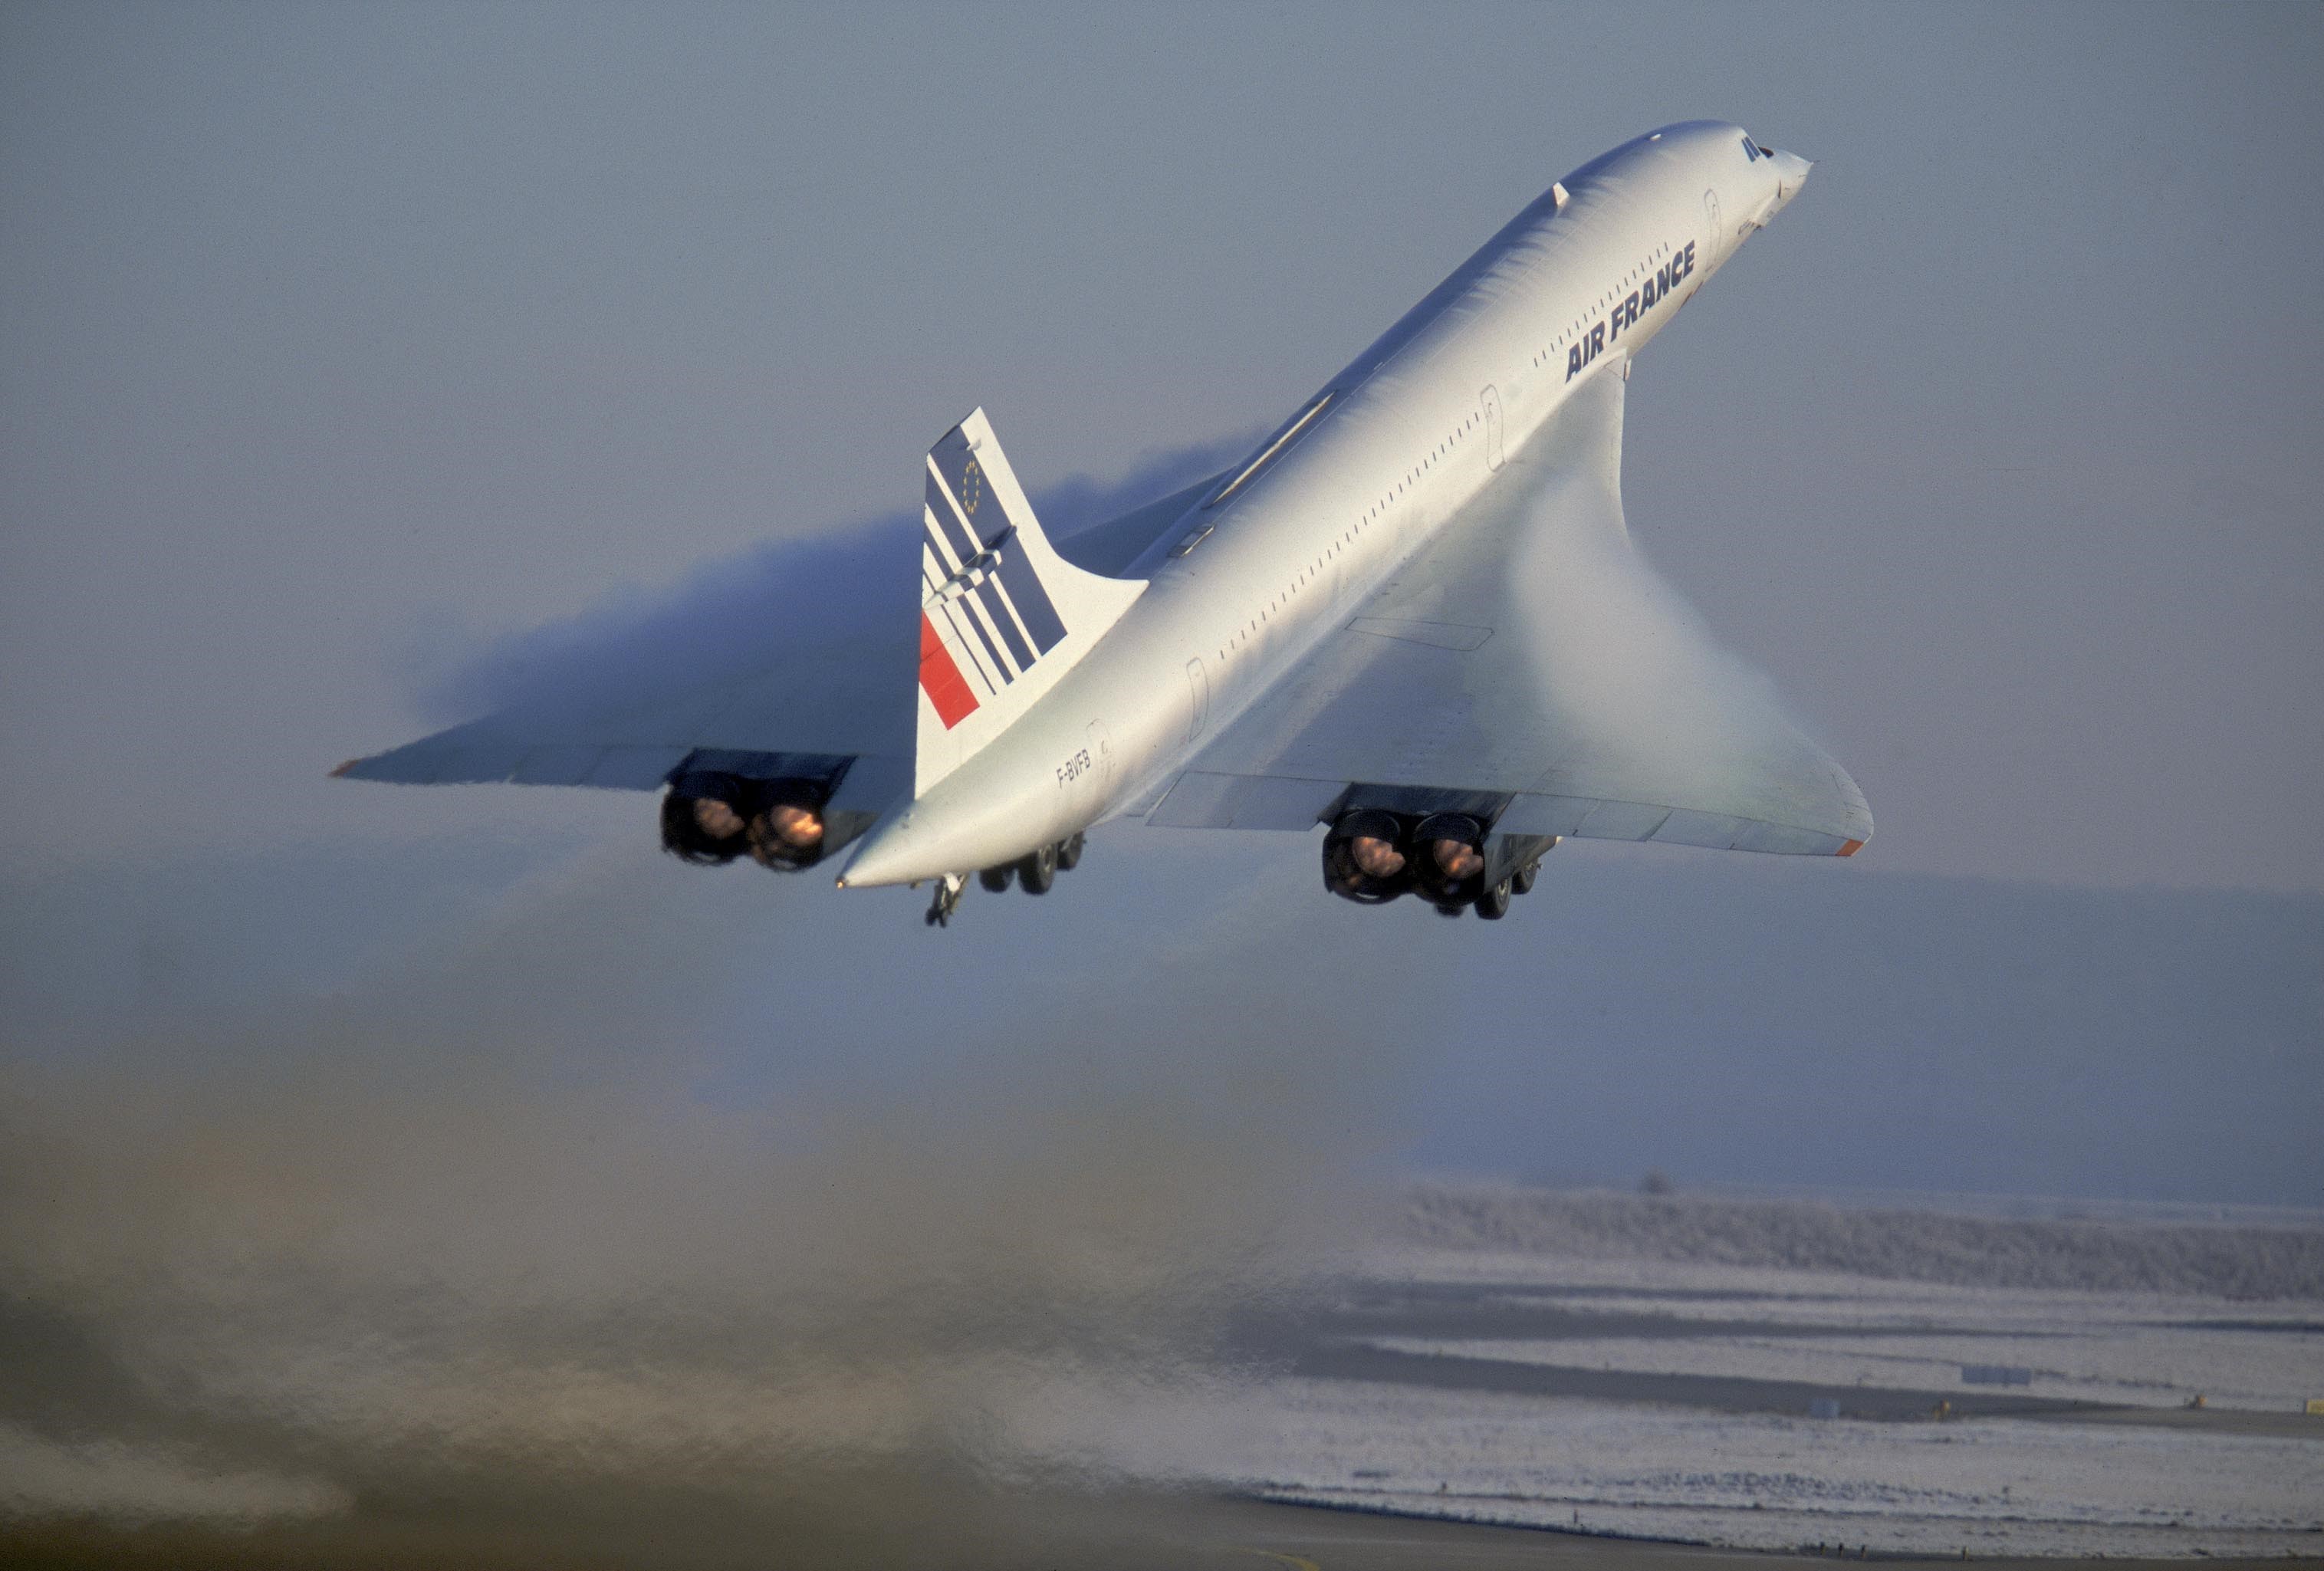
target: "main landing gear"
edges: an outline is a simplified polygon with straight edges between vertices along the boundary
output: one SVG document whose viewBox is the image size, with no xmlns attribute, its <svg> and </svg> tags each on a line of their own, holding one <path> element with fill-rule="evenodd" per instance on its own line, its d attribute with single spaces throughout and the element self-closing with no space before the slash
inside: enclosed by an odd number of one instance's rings
<svg viewBox="0 0 2324 1571">
<path fill-rule="evenodd" d="M 1044 895 L 1053 888 L 1057 872 L 1073 870 L 1081 863 L 1085 843 L 1084 834 L 1078 831 L 1065 840 L 1044 846 L 1013 861 L 982 869 L 975 875 L 982 888 L 995 893 L 1005 892 L 1013 882 L 1029 895 Z M 957 908 L 967 880 L 964 874 L 946 874 L 940 882 L 923 924 L 932 927 L 945 927 Z"/>
</svg>

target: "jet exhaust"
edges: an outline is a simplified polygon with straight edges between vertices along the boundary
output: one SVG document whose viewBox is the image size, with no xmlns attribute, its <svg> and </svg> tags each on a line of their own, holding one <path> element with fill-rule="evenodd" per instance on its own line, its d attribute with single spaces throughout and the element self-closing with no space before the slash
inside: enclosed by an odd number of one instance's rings
<svg viewBox="0 0 2324 1571">
<path fill-rule="evenodd" d="M 1412 838 L 1422 853 L 1416 880 L 1416 888 L 1441 913 L 1456 917 L 1483 892 L 1485 826 L 1465 814 L 1444 813 L 1431 816 L 1418 825 Z"/>
<path fill-rule="evenodd" d="M 1323 849 L 1323 880 L 1330 892 L 1360 904 L 1386 904 L 1408 892 L 1416 894 L 1442 914 L 1453 918 L 1471 909 L 1489 921 L 1507 915 L 1513 896 L 1532 891 L 1542 856 L 1560 843 L 1557 836 L 1493 834 L 1489 824 L 1472 814 L 1450 812 L 1419 815 L 1365 808 L 1345 811 L 1331 827 Z"/>
<path fill-rule="evenodd" d="M 727 773 L 685 773 L 673 780 L 661 806 L 660 827 L 664 851 L 699 865 L 724 865 L 745 855 L 771 871 L 796 872 L 819 862 L 828 845 L 824 809 L 829 788 L 825 781 L 797 779 L 755 780 Z"/>
<path fill-rule="evenodd" d="M 1343 814 L 1326 837 L 1323 853 L 1324 882 L 1331 892 L 1361 904 L 1384 904 L 1399 897 L 1412 887 L 1413 859 L 1407 828 L 1397 816 L 1381 810 L 1361 809 Z"/>
</svg>

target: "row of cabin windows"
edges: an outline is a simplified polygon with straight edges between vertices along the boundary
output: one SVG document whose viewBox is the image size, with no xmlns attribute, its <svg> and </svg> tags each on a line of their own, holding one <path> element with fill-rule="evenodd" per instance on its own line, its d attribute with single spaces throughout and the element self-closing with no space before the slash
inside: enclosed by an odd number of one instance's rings
<svg viewBox="0 0 2324 1571">
<path fill-rule="evenodd" d="M 1603 310 L 1616 300 L 1627 295 L 1627 286 L 1641 280 L 1651 268 L 1672 254 L 1672 246 L 1665 244 L 1658 246 L 1646 260 L 1625 275 L 1621 287 L 1602 295 L 1596 303 L 1596 310 Z M 1535 367 L 1540 367 L 1580 336 L 1586 324 L 1597 312 L 1593 311 L 1588 315 L 1575 319 L 1556 340 L 1536 354 L 1533 360 Z"/>
<path fill-rule="evenodd" d="M 1291 586 L 1269 602 L 1266 608 L 1218 652 L 1222 662 L 1231 649 L 1242 646 L 1270 619 L 1272 611 L 1284 605 L 1296 590 L 1313 580 L 1326 561 L 1351 545 L 1363 530 L 1384 514 L 1391 502 L 1405 494 L 1422 474 L 1432 468 L 1436 461 L 1448 456 L 1458 442 L 1473 432 L 1482 420 L 1481 413 L 1471 413 L 1398 482 L 1295 578 Z"/>
<path fill-rule="evenodd" d="M 1222 661 L 1230 650 L 1246 642 L 1270 618 L 1272 610 L 1280 607 L 1296 589 L 1310 580 L 1326 559 L 1352 543 L 1361 531 L 1381 516 L 1393 501 L 1406 493 L 1423 473 L 1432 467 L 1435 460 L 1447 455 L 1456 442 L 1473 431 L 1482 416 L 1472 414 L 1376 504 L 1285 591 L 1218 652 Z M 1626 294 L 1628 286 L 1640 281 L 1651 268 L 1672 254 L 1672 247 L 1665 243 L 1623 276 L 1620 286 L 1602 295 L 1595 304 L 1600 311 Z M 1580 335 L 1587 318 L 1579 318 L 1570 323 L 1565 333 L 1533 358 L 1537 368 Z M 1237 486 L 1232 481 L 1212 501 L 1213 506 Z M 1330 395 L 1317 404 L 1318 411 Z"/>
<path fill-rule="evenodd" d="M 1371 522 L 1381 516 L 1390 503 L 1406 493 L 1435 459 L 1448 454 L 1453 443 L 1472 431 L 1481 417 L 1473 413 L 1442 444 L 1411 471 L 1343 535 L 1342 540 L 1326 551 L 1325 557 L 1336 554 Z M 1336 395 L 1335 389 L 1313 404 L 1274 445 L 1213 497 L 1207 507 L 1221 504 L 1272 456 L 1275 448 L 1286 445 L 1286 439 L 1297 436 L 1314 414 L 1319 413 Z M 1595 305 L 1600 311 L 1625 295 L 1628 285 L 1640 281 L 1651 268 L 1672 254 L 1671 245 L 1663 244 L 1625 275 L 1619 287 L 1602 295 Z M 1222 661 L 1230 649 L 1242 645 L 1268 620 L 1272 611 L 1289 596 L 1287 589 L 1219 652 Z M 1580 335 L 1587 317 L 1575 319 L 1563 335 L 1534 356 L 1534 365 L 1539 367 Z M 1206 527 L 1190 537 L 1175 554 L 1185 555 L 1212 531 Z M 1320 558 L 1293 586 L 1295 589 L 1316 570 L 1326 558 Z"/>
</svg>

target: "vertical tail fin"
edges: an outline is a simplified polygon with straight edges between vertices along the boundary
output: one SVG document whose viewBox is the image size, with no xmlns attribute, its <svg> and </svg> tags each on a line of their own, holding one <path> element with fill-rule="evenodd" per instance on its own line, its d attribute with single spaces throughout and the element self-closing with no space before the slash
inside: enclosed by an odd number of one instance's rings
<svg viewBox="0 0 2324 1571">
<path fill-rule="evenodd" d="M 1052 550 L 981 408 L 938 441 L 927 456 L 924 517 L 918 716 L 915 795 L 921 795 L 1008 728 L 1094 645 L 1145 589 L 1145 582 L 1105 578 L 1072 566 Z"/>
</svg>

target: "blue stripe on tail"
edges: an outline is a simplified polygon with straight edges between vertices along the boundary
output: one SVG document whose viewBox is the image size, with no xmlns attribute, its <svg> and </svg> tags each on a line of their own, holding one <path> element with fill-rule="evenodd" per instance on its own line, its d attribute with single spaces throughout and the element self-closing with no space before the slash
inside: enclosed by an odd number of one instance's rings
<svg viewBox="0 0 2324 1571">
<path fill-rule="evenodd" d="M 987 485 L 964 434 L 956 430 L 937 444 L 930 455 L 949 494 L 950 509 L 933 494 L 929 504 L 959 559 L 964 562 L 1015 525 L 1000 498 Z M 976 592 L 1024 666 L 1062 642 L 1066 631 L 1051 598 L 1030 563 L 1018 551 L 1004 549 L 995 577 Z M 1038 652 L 1025 650 L 1001 600 L 1003 594 Z M 970 532 L 964 536 L 959 523 L 964 517 Z M 930 477 L 930 492 L 937 491 L 935 476 Z"/>
</svg>

